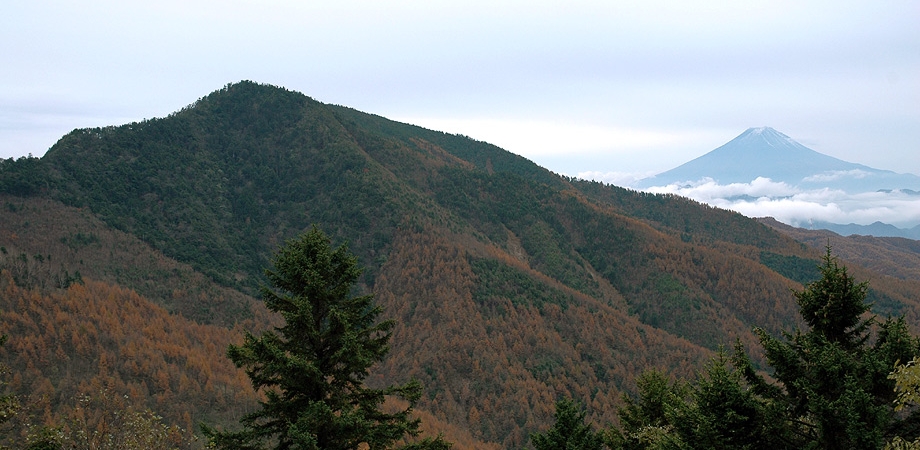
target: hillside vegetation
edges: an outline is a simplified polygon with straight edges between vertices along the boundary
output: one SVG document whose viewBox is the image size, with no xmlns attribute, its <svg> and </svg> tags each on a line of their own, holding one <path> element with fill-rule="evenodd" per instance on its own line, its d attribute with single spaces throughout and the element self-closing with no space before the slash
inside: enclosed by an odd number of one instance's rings
<svg viewBox="0 0 920 450">
<path fill-rule="evenodd" d="M 549 427 L 556 399 L 569 396 L 588 406 L 588 419 L 600 424 L 615 422 L 622 393 L 635 393 L 637 376 L 653 367 L 680 378 L 693 375 L 720 346 L 741 342 L 752 351 L 753 363 L 764 368 L 754 325 L 774 335 L 801 324 L 791 291 L 816 278 L 822 253 L 752 219 L 675 196 L 653 195 L 559 176 L 495 146 L 465 137 L 428 130 L 342 107 L 322 104 L 299 93 L 250 82 L 229 85 L 164 118 L 114 127 L 75 130 L 62 138 L 44 157 L 0 161 L 0 267 L 6 270 L 6 288 L 55 300 L 84 294 L 99 297 L 101 311 L 121 311 L 126 298 L 173 321 L 178 334 L 163 341 L 182 342 L 194 333 L 208 351 L 201 363 L 217 374 L 228 364 L 221 348 L 243 329 L 260 329 L 276 321 L 253 299 L 274 248 L 316 223 L 337 243 L 346 241 L 366 269 L 357 289 L 374 294 L 386 317 L 397 319 L 390 354 L 372 373 L 368 384 L 383 386 L 416 378 L 425 386 L 419 412 L 461 446 L 517 448 L 527 445 L 531 433 Z M 124 380 L 120 390 L 145 382 L 146 389 L 134 389 L 146 404 L 182 426 L 202 420 L 220 420 L 231 412 L 218 407 L 230 397 L 252 395 L 228 372 L 213 392 L 185 354 L 172 356 L 161 369 L 169 380 L 195 379 L 201 393 L 174 407 L 158 400 L 183 388 L 131 373 L 121 355 L 126 344 L 112 327 L 93 325 L 101 337 L 93 342 L 113 359 L 86 358 L 44 383 L 52 409 L 101 373 Z M 11 336 L 3 354 L 20 373 L 31 364 L 42 375 L 60 363 L 38 349 L 31 356 L 11 351 L 22 338 L 45 342 L 50 351 L 75 352 L 46 328 L 20 326 L 12 302 L 0 312 L 3 331 Z M 906 315 L 911 325 L 918 324 L 920 280 L 890 280 L 858 267 L 853 274 L 870 279 L 875 312 Z M 78 323 L 77 311 L 61 309 L 56 320 Z M 34 387 L 14 384 L 24 395 Z"/>
<path fill-rule="evenodd" d="M 843 236 L 828 230 L 811 230 L 792 227 L 781 223 L 771 218 L 760 218 L 759 221 L 784 234 L 817 249 L 829 245 L 833 247 L 836 254 L 846 261 L 881 274 L 905 280 L 920 280 L 920 241 L 897 237 L 881 237 L 857 235 Z"/>
</svg>

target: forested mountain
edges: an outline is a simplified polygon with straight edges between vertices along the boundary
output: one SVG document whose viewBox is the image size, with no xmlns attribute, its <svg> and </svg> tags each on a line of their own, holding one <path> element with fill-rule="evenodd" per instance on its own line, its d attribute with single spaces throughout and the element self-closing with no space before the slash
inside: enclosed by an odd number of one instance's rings
<svg viewBox="0 0 920 450">
<path fill-rule="evenodd" d="M 608 185 L 562 177 L 488 143 L 396 122 L 345 107 L 323 104 L 294 91 L 250 82 L 229 85 L 164 118 L 114 127 L 74 130 L 40 158 L 0 161 L 0 288 L 7 289 L 0 312 L 1 331 L 11 336 L 1 355 L 16 372 L 37 382 L 11 384 L 23 395 L 40 391 L 48 421 L 80 390 L 111 382 L 112 389 L 127 390 L 171 421 L 186 427 L 201 420 L 221 421 L 255 398 L 216 347 L 241 339 L 242 329 L 264 329 L 273 320 L 253 297 L 272 253 L 281 243 L 315 224 L 339 242 L 346 241 L 366 269 L 360 288 L 374 293 L 386 316 L 397 320 L 390 354 L 369 379 L 380 386 L 418 378 L 425 392 L 419 405 L 430 429 L 443 431 L 461 448 L 521 448 L 530 434 L 548 426 L 556 399 L 570 396 L 588 406 L 588 418 L 599 424 L 614 423 L 621 394 L 635 392 L 637 375 L 655 367 L 677 376 L 692 376 L 719 346 L 741 341 L 747 348 L 758 349 L 754 325 L 775 335 L 800 323 L 791 290 L 815 278 L 822 253 L 756 221 L 679 197 L 645 194 Z M 853 273 L 872 278 L 871 295 L 880 314 L 905 314 L 912 325 L 918 324 L 920 280 L 892 279 L 858 268 Z M 128 328 L 147 337 L 128 337 L 110 321 L 148 323 Z M 95 317 L 93 339 L 83 343 L 83 320 Z M 129 353 L 144 338 L 163 343 L 144 347 L 150 354 Z M 50 332 L 64 323 L 73 323 L 77 331 Z M 35 297 L 26 315 L 21 298 Z M 188 399 L 176 404 L 163 400 L 171 395 Z"/>
<path fill-rule="evenodd" d="M 801 242 L 818 249 L 831 245 L 837 255 L 850 264 L 870 269 L 882 275 L 908 280 L 920 280 L 920 241 L 899 237 L 881 237 L 857 235 L 857 234 L 845 236 L 826 229 L 819 230 L 798 228 L 783 224 L 771 218 L 761 218 L 757 220 Z"/>
</svg>

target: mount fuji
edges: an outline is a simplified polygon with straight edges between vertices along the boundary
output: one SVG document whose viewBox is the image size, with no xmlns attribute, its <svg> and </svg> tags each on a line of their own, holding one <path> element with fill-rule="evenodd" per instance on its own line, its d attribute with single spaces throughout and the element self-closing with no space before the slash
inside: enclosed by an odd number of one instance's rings
<svg viewBox="0 0 920 450">
<path fill-rule="evenodd" d="M 878 169 L 841 160 L 812 150 L 769 126 L 749 129 L 720 147 L 675 168 L 639 181 L 634 187 L 650 192 L 672 193 L 754 217 L 771 216 L 786 224 L 806 228 L 825 228 L 843 233 L 920 238 L 920 176 Z"/>
<path fill-rule="evenodd" d="M 758 178 L 764 178 L 805 189 L 839 189 L 849 193 L 885 190 L 886 191 L 903 190 L 920 191 L 920 176 L 876 169 L 864 165 L 848 162 L 823 154 L 808 148 L 784 134 L 769 127 L 751 128 L 722 146 L 673 169 L 639 181 L 638 188 L 647 188 L 672 184 L 687 185 L 710 179 L 720 184 L 749 183 Z"/>
</svg>

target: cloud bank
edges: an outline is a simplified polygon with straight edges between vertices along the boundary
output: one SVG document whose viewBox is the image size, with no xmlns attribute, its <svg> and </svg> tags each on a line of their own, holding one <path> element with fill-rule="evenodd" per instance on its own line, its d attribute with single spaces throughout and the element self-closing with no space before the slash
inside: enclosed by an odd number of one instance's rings
<svg viewBox="0 0 920 450">
<path fill-rule="evenodd" d="M 721 208 L 735 211 L 749 217 L 772 217 L 789 225 L 807 228 L 814 222 L 868 225 L 878 221 L 902 228 L 911 228 L 920 224 L 920 193 L 906 190 L 868 192 L 852 194 L 839 190 L 826 188 L 816 189 L 805 189 L 782 182 L 775 182 L 768 178 L 760 177 L 748 183 L 720 184 L 710 178 L 648 188 L 647 192 L 678 195 Z M 632 181 L 627 174 L 603 174 L 596 172 L 584 172 L 579 174 L 580 178 L 592 179 L 629 187 L 624 181 Z"/>
</svg>

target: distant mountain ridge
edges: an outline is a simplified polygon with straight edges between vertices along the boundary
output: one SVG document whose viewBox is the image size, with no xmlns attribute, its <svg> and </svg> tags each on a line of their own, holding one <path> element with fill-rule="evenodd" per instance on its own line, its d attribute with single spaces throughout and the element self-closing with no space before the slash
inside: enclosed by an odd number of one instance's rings
<svg viewBox="0 0 920 450">
<path fill-rule="evenodd" d="M 808 229 L 817 230 L 826 229 L 842 236 L 859 235 L 885 237 L 898 237 L 916 240 L 920 240 L 920 225 L 912 228 L 900 228 L 878 221 L 868 225 L 861 225 L 852 223 L 848 224 L 838 224 L 827 222 L 816 221 L 809 224 Z"/>
<path fill-rule="evenodd" d="M 899 174 L 892 171 L 875 169 L 864 165 L 844 161 L 815 151 L 797 142 L 788 136 L 770 127 L 749 128 L 749 129 L 727 143 L 699 157 L 672 169 L 640 181 L 637 187 L 644 188 L 674 184 L 687 184 L 710 178 L 721 184 L 740 183 L 749 183 L 759 177 L 768 178 L 775 182 L 782 182 L 794 187 L 840 189 L 846 192 L 862 192 L 882 190 L 920 189 L 920 177 L 912 174 Z"/>
</svg>

